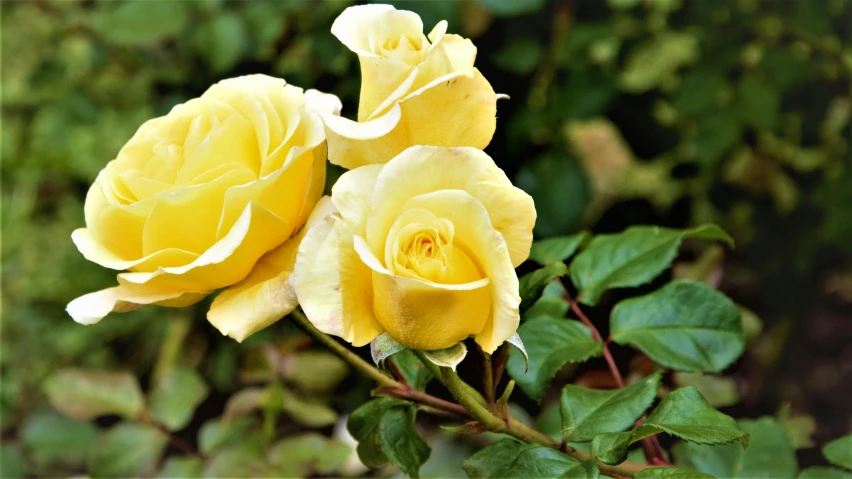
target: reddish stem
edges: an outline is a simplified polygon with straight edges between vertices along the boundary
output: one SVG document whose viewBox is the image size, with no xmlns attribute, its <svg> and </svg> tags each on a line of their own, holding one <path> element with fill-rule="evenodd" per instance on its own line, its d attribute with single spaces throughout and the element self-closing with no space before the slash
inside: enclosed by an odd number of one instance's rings
<svg viewBox="0 0 852 479">
<path fill-rule="evenodd" d="M 610 339 L 604 341 L 599 331 L 583 312 L 580 308 L 578 303 L 572 298 L 566 290 L 565 297 L 569 303 L 570 308 L 583 324 L 587 326 L 590 330 L 594 339 L 603 342 L 602 353 L 612 375 L 619 388 L 624 388 L 625 384 L 622 376 L 616 365 L 608 347 Z M 664 452 L 658 440 L 654 435 L 641 439 L 641 443 L 646 460 L 650 464 L 665 466 L 672 466 L 664 458 Z M 637 422 L 637 426 L 644 421 L 645 415 Z"/>
<path fill-rule="evenodd" d="M 404 374 L 398 365 L 394 362 L 392 358 L 388 358 L 386 361 L 386 365 L 393 375 L 397 380 L 399 382 L 406 387 L 411 387 L 406 378 Z"/>
<path fill-rule="evenodd" d="M 591 331 L 594 339 L 599 341 L 603 341 L 602 336 L 594 325 L 582 311 L 576 301 L 566 293 L 566 298 L 568 299 L 571 310 L 576 314 L 582 323 L 588 327 Z M 611 373 L 619 388 L 623 388 L 625 385 L 622 377 L 608 348 L 608 342 L 603 342 L 603 355 L 609 367 Z"/>
</svg>

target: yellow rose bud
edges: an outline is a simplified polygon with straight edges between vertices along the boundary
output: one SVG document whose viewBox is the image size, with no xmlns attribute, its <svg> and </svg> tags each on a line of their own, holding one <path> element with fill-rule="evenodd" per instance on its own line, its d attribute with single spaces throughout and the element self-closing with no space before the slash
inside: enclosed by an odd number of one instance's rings
<svg viewBox="0 0 852 479">
<path fill-rule="evenodd" d="M 519 323 L 519 288 L 515 268 L 528 257 L 536 215 L 532 198 L 514 185 L 484 152 L 469 147 L 453 148 L 414 146 L 383 165 L 368 165 L 343 174 L 333 188 L 331 198 L 321 202 L 326 213 L 317 213 L 299 248 L 293 278 L 296 295 L 310 321 L 321 331 L 340 337 L 357 346 L 366 344 L 385 331 L 406 347 L 427 350 L 448 348 L 472 334 L 485 351 L 492 352 L 515 333 Z"/>
<path fill-rule="evenodd" d="M 399 11 L 388 5 L 364 5 L 347 8 L 334 22 L 331 31 L 343 44 L 359 56 L 362 79 L 357 123 L 341 117 L 325 117 L 330 162 L 351 169 L 368 164 L 385 163 L 410 146 L 419 145 L 486 147 L 494 134 L 496 121 L 496 96 L 491 86 L 474 66 L 476 48 L 470 40 L 446 32 L 447 21 L 440 21 L 427 37 L 423 32 L 423 24 L 418 15 L 409 11 Z"/>
<path fill-rule="evenodd" d="M 86 259 L 112 269 L 129 271 L 118 275 L 118 286 L 79 297 L 68 305 L 68 313 L 79 323 L 92 324 L 111 312 L 125 311 L 146 305 L 183 306 L 195 303 L 218 288 L 226 288 L 214 301 L 207 318 L 223 333 L 240 340 L 270 324 L 297 306 L 289 281 L 302 228 L 324 190 L 326 149 L 321 114 L 339 113 L 340 103 L 336 97 L 312 90 L 308 92 L 262 74 L 223 80 L 195 99 L 174 107 L 168 115 L 146 122 L 100 173 L 88 193 L 85 205 L 86 228 L 75 230 L 71 237 Z"/>
</svg>

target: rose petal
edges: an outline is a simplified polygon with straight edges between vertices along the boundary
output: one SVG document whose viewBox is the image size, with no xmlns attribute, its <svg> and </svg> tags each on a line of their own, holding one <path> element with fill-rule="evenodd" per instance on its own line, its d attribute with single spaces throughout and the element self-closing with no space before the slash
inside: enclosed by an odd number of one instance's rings
<svg viewBox="0 0 852 479">
<path fill-rule="evenodd" d="M 305 90 L 305 109 L 309 112 L 320 115 L 326 114 L 339 115 L 342 109 L 342 105 L 341 101 L 337 96 L 314 89 Z"/>
<path fill-rule="evenodd" d="M 349 169 L 368 164 L 385 163 L 408 147 L 415 145 L 430 145 L 451 147 L 466 146 L 483 149 L 489 144 L 496 126 L 496 95 L 491 86 L 475 68 L 473 76 L 469 77 L 459 73 L 444 76 L 405 98 L 383 115 L 364 123 L 359 123 L 340 117 L 325 117 L 329 149 L 329 161 Z"/>
<path fill-rule="evenodd" d="M 352 245 L 353 239 L 352 226 L 336 214 L 329 214 L 320 219 L 320 213 L 315 213 L 308 222 L 309 228 L 299 248 L 292 280 L 299 301 L 308 318 L 320 331 L 340 337 L 356 346 L 362 346 L 373 340 L 382 330 L 376 321 L 372 308 L 372 283 L 370 271 L 360 260 Z"/>
<path fill-rule="evenodd" d="M 370 199 L 376 180 L 384 165 L 367 165 L 347 172 L 340 176 L 332 188 L 332 200 L 343 219 L 353 225 L 359 234 L 365 228 L 367 216 L 370 210 Z"/>
<path fill-rule="evenodd" d="M 502 234 L 509 249 L 513 265 L 517 266 L 527 258 L 532 241 L 532 230 L 536 216 L 533 199 L 521 190 L 513 186 L 503 171 L 498 168 L 487 154 L 474 148 L 447 148 L 418 146 L 407 150 L 385 165 L 375 183 L 371 200 L 372 210 L 367 226 L 366 238 L 372 249 L 379 257 L 384 257 L 384 244 L 392 224 L 401 213 L 409 199 L 421 194 L 448 189 L 462 190 L 471 194 L 485 206 L 494 228 Z"/>
<path fill-rule="evenodd" d="M 372 252 L 363 238 L 356 236 L 354 246 L 361 260 L 372 269 L 373 293 L 373 308 L 378 323 L 397 341 L 413 349 L 432 350 L 448 348 L 471 335 L 480 333 L 490 320 L 491 294 L 488 277 L 467 284 L 438 284 L 411 278 L 392 275 L 379 261 Z"/>
<path fill-rule="evenodd" d="M 75 245 L 88 261 L 92 261 L 105 267 L 117 270 L 154 271 L 159 267 L 181 266 L 190 263 L 200 255 L 188 251 L 172 248 L 163 249 L 137 260 L 125 260 L 117 255 L 103 244 L 98 238 L 94 237 L 90 229 L 80 228 L 72 233 L 71 237 Z"/>
<path fill-rule="evenodd" d="M 256 202 L 250 202 L 229 232 L 220 240 L 191 263 L 184 266 L 160 268 L 154 272 L 145 272 L 123 273 L 118 276 L 120 281 L 136 284 L 148 284 L 154 287 L 178 290 L 217 289 L 235 284 L 246 277 L 257 260 L 264 254 L 284 242 L 292 229 L 287 223 Z"/>
<path fill-rule="evenodd" d="M 521 299 L 519 293 L 519 283 L 503 235 L 493 228 L 487 211 L 480 201 L 465 191 L 457 190 L 442 190 L 414 197 L 405 204 L 404 209 L 422 208 L 428 209 L 438 217 L 447 219 L 453 223 L 455 230 L 454 243 L 462 245 L 481 269 L 484 276 L 490 280 L 490 294 L 492 302 L 491 315 L 484 328 L 476 334 L 476 342 L 489 354 L 516 332 L 520 320 L 519 309 Z"/>
<path fill-rule="evenodd" d="M 135 287 L 127 285 L 120 285 L 114 287 L 91 293 L 77 298 L 69 303 L 66 310 L 76 322 L 87 325 L 97 323 L 111 312 L 124 312 L 134 310 L 147 305 L 156 305 L 174 307 L 182 307 L 191 305 L 201 300 L 209 294 L 209 292 L 176 292 L 147 287 Z"/>
<path fill-rule="evenodd" d="M 252 334 L 272 324 L 291 312 L 298 304 L 294 290 L 289 281 L 295 262 L 297 249 L 305 233 L 304 228 L 299 234 L 291 238 L 277 248 L 260 258 L 249 275 L 242 281 L 222 291 L 214 300 L 207 314 L 207 319 L 224 335 L 230 336 L 240 342 Z"/>
<path fill-rule="evenodd" d="M 221 239 L 233 226 L 250 202 L 256 202 L 278 217 L 291 219 L 290 229 L 283 232 L 287 237 L 304 221 L 305 205 L 317 200 L 320 183 L 324 187 L 325 159 L 318 156 L 323 153 L 323 149 L 307 151 L 301 148 L 295 148 L 290 152 L 294 157 L 278 170 L 259 180 L 231 187 L 222 193 L 223 207 L 214 211 L 218 217 L 217 223 L 216 239 Z"/>
<path fill-rule="evenodd" d="M 359 103 L 358 119 L 362 122 L 372 115 L 378 105 L 389 96 L 409 77 L 413 66 L 398 58 L 382 56 L 376 52 L 378 45 L 386 40 L 405 38 L 422 38 L 425 43 L 422 21 L 418 15 L 409 11 L 397 11 L 394 7 L 386 5 L 363 5 L 350 7 L 343 11 L 333 23 L 331 31 L 344 45 L 359 56 L 361 67 L 361 93 Z"/>
<path fill-rule="evenodd" d="M 216 234 L 225 195 L 230 188 L 248 183 L 255 179 L 254 174 L 245 168 L 240 168 L 229 171 L 214 181 L 182 189 L 158 199 L 147 218 L 142 232 L 143 254 L 147 256 L 167 248 L 176 248 L 199 254 L 203 253 L 218 239 Z"/>
<path fill-rule="evenodd" d="M 369 35 L 372 27 L 383 24 L 388 24 L 388 28 L 395 28 L 399 34 L 414 35 L 422 34 L 423 24 L 418 15 L 409 11 L 397 11 L 393 6 L 381 4 L 352 6 L 345 9 L 332 24 L 331 33 L 348 48 L 356 54 L 368 56 L 373 54 L 369 41 Z"/>
</svg>

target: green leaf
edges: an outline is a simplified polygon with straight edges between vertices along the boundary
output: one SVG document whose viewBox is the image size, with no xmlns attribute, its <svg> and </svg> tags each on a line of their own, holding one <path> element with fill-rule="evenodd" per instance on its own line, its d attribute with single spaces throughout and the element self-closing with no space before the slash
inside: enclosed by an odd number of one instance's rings
<svg viewBox="0 0 852 479">
<path fill-rule="evenodd" d="M 822 449 L 822 453 L 829 462 L 835 465 L 848 469 L 852 469 L 852 434 L 836 439 L 826 444 Z"/>
<path fill-rule="evenodd" d="M 207 455 L 212 453 L 222 446 L 228 444 L 241 437 L 245 436 L 245 432 L 256 422 L 254 418 L 244 416 L 230 421 L 221 418 L 209 420 L 203 424 L 199 431 L 198 438 L 198 442 L 200 450 L 203 454 Z"/>
<path fill-rule="evenodd" d="M 202 477 L 208 478 L 225 477 L 272 477 L 276 475 L 267 469 L 263 438 L 258 432 L 247 436 L 243 436 L 241 440 L 220 450 L 206 460 Z"/>
<path fill-rule="evenodd" d="M 339 416 L 337 412 L 329 406 L 315 399 L 311 399 L 305 398 L 291 391 L 285 389 L 283 392 L 283 401 L 281 406 L 282 410 L 293 418 L 298 423 L 310 427 L 324 427 L 334 424 L 337 420 Z"/>
<path fill-rule="evenodd" d="M 431 373 L 422 363 L 410 349 L 405 349 L 393 355 L 392 359 L 400 369 L 409 385 L 418 390 L 424 390 L 429 381 L 433 378 Z"/>
<path fill-rule="evenodd" d="M 558 400 L 557 402 L 553 402 L 543 407 L 539 415 L 535 420 L 535 428 L 544 434 L 556 440 L 562 440 L 562 435 L 561 414 Z"/>
<path fill-rule="evenodd" d="M 301 352 L 288 358 L 283 374 L 285 378 L 299 386 L 300 388 L 310 392 L 322 393 L 331 391 L 344 379 L 349 376 L 350 370 L 346 362 L 330 352 L 321 350 L 310 350 Z"/>
<path fill-rule="evenodd" d="M 718 445 L 702 445 L 686 442 L 678 442 L 672 449 L 676 464 L 690 467 L 718 478 L 734 478 L 734 468 L 743 455 L 743 447 L 738 443 Z"/>
<path fill-rule="evenodd" d="M 520 311 L 522 315 L 532 306 L 538 301 L 547 285 L 552 282 L 555 278 L 565 275 L 569 270 L 563 262 L 555 262 L 521 277 L 519 281 L 519 290 L 522 301 L 520 307 Z"/>
<path fill-rule="evenodd" d="M 367 467 L 378 468 L 383 466 L 389 461 L 382 449 L 381 441 L 377 431 L 380 418 L 386 409 L 397 406 L 401 408 L 403 403 L 389 398 L 380 398 L 367 402 L 351 413 L 347 422 L 347 428 L 349 432 L 358 443 L 357 451 L 361 460 Z"/>
<path fill-rule="evenodd" d="M 726 78 L 717 70 L 709 69 L 697 69 L 684 75 L 677 92 L 672 99 L 672 106 L 684 115 L 692 115 L 706 111 L 713 110 L 719 91 L 726 86 Z"/>
<path fill-rule="evenodd" d="M 637 46 L 631 51 L 620 77 L 620 83 L 623 90 L 632 93 L 642 93 L 654 88 L 676 72 L 680 67 L 696 60 L 699 55 L 698 38 L 692 34 L 666 30 Z"/>
<path fill-rule="evenodd" d="M 776 127 L 781 117 L 780 112 L 780 94 L 774 85 L 752 75 L 742 79 L 737 86 L 736 112 L 743 124 L 756 128 L 770 130 Z"/>
<path fill-rule="evenodd" d="M 718 110 L 702 116 L 698 121 L 692 143 L 696 162 L 708 169 L 717 164 L 721 158 L 740 142 L 743 128 L 738 118 L 731 112 L 724 110 Z"/>
<path fill-rule="evenodd" d="M 717 408 L 731 406 L 739 402 L 739 395 L 734 381 L 731 377 L 712 375 L 707 375 L 699 373 L 676 372 L 674 375 L 674 382 L 679 386 L 694 386 L 707 400 L 710 405 Z"/>
<path fill-rule="evenodd" d="M 171 456 L 166 461 L 164 465 L 157 475 L 157 477 L 166 478 L 179 478 L 183 479 L 200 478 L 203 470 L 203 464 L 199 458 L 193 457 Z"/>
<path fill-rule="evenodd" d="M 818 466 L 814 467 L 810 467 L 801 471 L 797 478 L 798 479 L 852 479 L 852 473 L 839 469 Z"/>
<path fill-rule="evenodd" d="M 546 0 L 478 0 L 484 5 L 496 16 L 515 16 L 540 10 L 545 4 Z"/>
<path fill-rule="evenodd" d="M 387 398 L 380 398 L 366 403 L 351 414 L 347 424 L 348 430 L 358 442 L 358 454 L 364 464 L 374 468 L 380 467 L 389 461 L 399 466 L 403 472 L 412 477 L 418 476 L 420 466 L 428 459 L 430 452 L 429 446 L 417 433 L 414 427 L 416 411 L 411 405 Z"/>
<path fill-rule="evenodd" d="M 790 440 L 792 447 L 797 450 L 802 449 L 808 449 L 816 445 L 811 436 L 817 431 L 817 425 L 815 419 L 809 415 L 802 415 L 792 414 L 788 406 L 784 406 L 777 414 L 777 418 L 779 422 L 784 428 Z"/>
<path fill-rule="evenodd" d="M 603 463 L 612 465 L 619 464 L 626 459 L 632 433 L 630 430 L 625 432 L 611 433 L 604 433 L 596 435 L 591 442 L 591 452 L 593 456 Z"/>
<path fill-rule="evenodd" d="M 125 372 L 100 372 L 69 368 L 54 372 L 43 384 L 43 389 L 53 407 L 66 416 L 78 420 L 86 420 L 101 416 L 115 414 L 130 418 L 136 417 L 144 408 L 144 399 L 137 380 L 132 374 Z"/>
<path fill-rule="evenodd" d="M 663 432 L 679 437 L 688 441 L 703 444 L 721 444 L 741 440 L 744 446 L 748 445 L 748 435 L 738 427 L 736 422 L 730 417 L 712 408 L 693 386 L 678 389 L 665 396 L 660 403 L 652 412 L 644 423 L 634 432 L 632 443 L 648 436 Z"/>
<path fill-rule="evenodd" d="M 581 463 L 577 460 L 551 448 L 535 444 L 524 444 L 512 439 L 503 439 L 482 449 L 463 462 L 463 468 L 469 477 L 485 479 L 493 478 L 508 479 L 523 479 L 553 477 L 559 477 Z"/>
<path fill-rule="evenodd" d="M 507 371 L 525 393 L 533 399 L 540 400 L 554 376 L 566 362 L 581 362 L 602 353 L 602 341 L 593 340 L 591 331 L 578 321 L 545 317 L 537 317 L 526 321 L 518 328 L 518 334 L 524 343 L 529 359 L 529 368 L 521 355 L 511 354 L 507 366 Z"/>
<path fill-rule="evenodd" d="M 219 73 L 226 72 L 232 69 L 241 59 L 247 38 L 245 26 L 239 16 L 229 13 L 214 15 L 211 21 L 201 25 L 194 39 L 199 55 L 205 59 L 213 71 Z"/>
<path fill-rule="evenodd" d="M 682 240 L 692 238 L 723 241 L 732 246 L 733 241 L 725 232 L 715 225 L 709 224 L 689 230 L 678 230 L 653 226 L 634 226 L 619 233 L 595 236 L 589 244 L 570 264 L 571 280 L 580 291 L 578 301 L 590 305 L 596 305 L 602 295 L 607 289 L 639 286 L 652 280 L 669 267 L 677 252 Z"/>
<path fill-rule="evenodd" d="M 531 307 L 525 312 L 525 318 L 533 318 L 539 316 L 548 316 L 556 318 L 562 318 L 566 316 L 569 309 L 569 302 L 564 298 L 565 289 L 560 283 L 550 282 L 545 288 L 540 299 Z"/>
<path fill-rule="evenodd" d="M 715 479 L 714 476 L 693 470 L 674 467 L 667 467 L 663 468 L 646 468 L 634 475 L 634 479 Z"/>
<path fill-rule="evenodd" d="M 150 396 L 150 411 L 155 418 L 171 430 L 180 430 L 188 424 L 192 417 L 196 408 L 208 395 L 209 389 L 199 374 L 192 369 L 180 367 L 169 371 L 155 387 Z"/>
<path fill-rule="evenodd" d="M 0 445 L 0 477 L 14 479 L 26 477 L 24 471 L 24 463 L 19 448 L 16 446 L 5 444 Z"/>
<path fill-rule="evenodd" d="M 129 1 L 103 8 L 100 17 L 96 18 L 95 28 L 110 42 L 121 45 L 132 46 L 147 46 L 176 35 L 184 30 L 189 20 L 188 4 L 181 2 L 149 2 Z"/>
<path fill-rule="evenodd" d="M 379 435 L 383 446 L 383 450 L 390 461 L 395 464 L 407 475 L 414 478 L 419 477 L 419 468 L 428 460 L 431 450 L 430 446 L 418 435 L 413 426 L 416 412 L 413 407 L 401 408 L 390 408 L 382 414 L 378 427 Z"/>
<path fill-rule="evenodd" d="M 335 472 L 345 463 L 352 451 L 350 447 L 335 440 L 331 440 L 317 433 L 306 433 L 284 438 L 271 446 L 268 456 L 279 477 L 309 477 L 319 474 L 330 474 Z"/>
<path fill-rule="evenodd" d="M 535 241 L 532 245 L 530 252 L 529 259 L 533 260 L 542 265 L 547 265 L 553 263 L 567 260 L 590 238 L 590 234 L 586 230 L 572 235 L 555 237 Z"/>
<path fill-rule="evenodd" d="M 600 472 L 596 461 L 592 460 L 587 460 L 567 470 L 559 479 L 598 479 L 600 476 Z"/>
<path fill-rule="evenodd" d="M 742 479 L 752 479 L 758 477 L 769 477 L 775 479 L 792 479 L 796 476 L 797 468 L 795 452 L 780 424 L 772 418 L 766 417 L 756 420 L 740 420 L 739 425 L 750 437 L 748 448 L 744 449 L 740 444 L 736 443 L 710 446 L 691 443 L 679 443 L 673 450 L 677 462 L 719 478 Z"/>
<path fill-rule="evenodd" d="M 656 373 L 625 388 L 613 390 L 595 390 L 569 384 L 563 388 L 560 400 L 564 440 L 578 442 L 591 441 L 597 434 L 619 432 L 631 426 L 653 402 L 660 386 L 661 373 Z"/>
<path fill-rule="evenodd" d="M 148 425 L 135 423 L 120 423 L 100 435 L 92 446 L 88 461 L 90 475 L 97 477 L 119 477 L 142 476 L 147 475 L 153 472 L 167 444 L 168 437 L 156 428 Z"/>
<path fill-rule="evenodd" d="M 729 298 L 703 283 L 682 280 L 672 282 L 652 293 L 620 302 L 612 311 L 610 322 L 610 336 L 617 344 L 630 344 L 640 349 L 659 365 L 682 371 L 718 372 L 724 370 L 743 353 L 745 342 L 739 310 Z"/>
<path fill-rule="evenodd" d="M 22 426 L 21 438 L 31 460 L 40 470 L 50 465 L 57 464 L 67 467 L 72 467 L 84 464 L 89 450 L 97 435 L 98 431 L 97 427 L 91 422 L 74 421 L 52 412 L 34 414 L 28 417 Z"/>
<path fill-rule="evenodd" d="M 269 397 L 269 393 L 267 389 L 261 388 L 246 388 L 230 396 L 224 406 L 223 420 L 229 422 L 262 408 L 266 403 Z"/>
</svg>

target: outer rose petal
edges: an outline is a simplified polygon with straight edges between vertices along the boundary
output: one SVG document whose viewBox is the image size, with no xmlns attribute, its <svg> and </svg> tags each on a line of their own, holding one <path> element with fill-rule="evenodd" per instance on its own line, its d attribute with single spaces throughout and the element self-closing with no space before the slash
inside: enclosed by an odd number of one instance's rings
<svg viewBox="0 0 852 479">
<path fill-rule="evenodd" d="M 336 214 L 315 213 L 308 222 L 308 230 L 299 247 L 292 281 L 300 304 L 310 320 L 319 330 L 342 338 L 356 346 L 367 344 L 383 331 L 375 319 L 372 307 L 372 281 L 370 271 L 359 259 L 353 247 L 353 226 Z"/>
<path fill-rule="evenodd" d="M 366 227 L 367 216 L 370 211 L 370 200 L 376 180 L 383 169 L 383 165 L 368 165 L 347 172 L 340 176 L 332 188 L 332 200 L 343 219 L 352 224 L 359 233 Z"/>
<path fill-rule="evenodd" d="M 384 257 L 384 245 L 390 227 L 404 209 L 406 201 L 416 196 L 441 190 L 454 189 L 466 191 L 480 202 L 488 212 L 493 227 L 502 234 L 509 249 L 512 265 L 517 266 L 527 258 L 532 241 L 532 231 L 536 216 L 535 206 L 531 197 L 521 190 L 513 186 L 503 171 L 498 168 L 487 154 L 474 148 L 448 148 L 417 146 L 408 149 L 385 165 L 375 182 L 371 204 L 372 210 L 367 226 L 366 238 L 373 252 L 379 257 Z"/>
<path fill-rule="evenodd" d="M 284 242 L 292 229 L 281 219 L 256 202 L 250 202 L 228 233 L 220 240 L 190 264 L 179 267 L 159 268 L 156 272 L 121 273 L 118 278 L 128 283 L 143 284 L 162 289 L 169 288 L 174 291 L 212 290 L 232 285 L 244 279 L 260 256 Z"/>
<path fill-rule="evenodd" d="M 478 334 L 483 330 L 490 318 L 491 304 L 491 295 L 488 278 L 465 284 L 443 285 L 400 276 L 395 276 L 384 268 L 361 237 L 355 237 L 355 248 L 363 262 L 372 268 L 374 312 L 379 323 L 397 341 L 410 348 L 426 350 L 437 350 L 450 347 L 472 334 Z"/>
<path fill-rule="evenodd" d="M 409 11 L 398 11 L 393 6 L 381 4 L 373 4 L 348 7 L 336 18 L 331 28 L 331 33 L 349 49 L 359 55 L 373 56 L 372 49 L 369 39 L 370 27 L 379 26 L 383 23 L 388 24 L 385 28 L 395 28 L 397 35 L 404 34 L 408 36 L 414 36 L 421 35 L 423 30 L 422 20 L 417 14 Z"/>
<path fill-rule="evenodd" d="M 78 249 L 84 256 L 88 260 L 109 268 L 117 270 L 133 269 L 139 271 L 154 271 L 159 267 L 168 267 L 185 265 L 195 260 L 200 255 L 188 251 L 172 248 L 161 250 L 137 260 L 127 261 L 118 256 L 93 236 L 91 229 L 79 228 L 72 233 L 72 240 Z"/>
<path fill-rule="evenodd" d="M 329 152 L 329 161 L 348 169 L 353 169 L 363 165 L 386 162 L 412 145 L 459 146 L 468 146 L 483 150 L 490 142 L 496 128 L 496 95 L 491 86 L 475 68 L 472 76 L 456 73 L 443 76 L 403 99 L 382 116 L 360 124 L 341 117 L 324 115 Z"/>
<path fill-rule="evenodd" d="M 77 298 L 69 303 L 66 309 L 70 316 L 77 322 L 81 324 L 93 324 L 98 322 L 111 312 L 124 312 L 134 310 L 147 305 L 156 305 L 174 307 L 182 307 L 191 305 L 203 299 L 210 292 L 176 292 L 132 285 L 121 285 L 91 293 Z"/>
<path fill-rule="evenodd" d="M 493 228 L 488 212 L 480 202 L 467 192 L 458 190 L 444 190 L 425 194 L 413 198 L 403 207 L 407 209 L 420 208 L 428 209 L 437 216 L 451 221 L 455 229 L 454 243 L 463 247 L 480 267 L 484 276 L 489 279 L 492 304 L 490 317 L 480 332 L 476 333 L 476 342 L 489 354 L 515 333 L 520 322 L 519 307 L 521 299 L 519 293 L 519 283 L 503 235 Z M 441 321 L 434 324 L 444 326 Z"/>
<path fill-rule="evenodd" d="M 342 104 L 340 100 L 337 96 L 314 89 L 305 90 L 305 107 L 308 112 L 319 114 L 326 114 L 339 115 L 342 109 Z"/>
<path fill-rule="evenodd" d="M 423 37 L 423 25 L 419 15 L 409 11 L 399 11 L 388 5 L 363 5 L 346 8 L 333 23 L 331 33 L 341 41 L 345 46 L 358 55 L 361 65 L 361 83 L 358 118 L 360 122 L 367 119 L 383 101 L 412 76 L 412 66 L 401 59 L 381 56 L 374 53 L 375 42 L 393 38 L 398 40 L 401 36 L 412 38 Z"/>
<path fill-rule="evenodd" d="M 260 258 L 249 275 L 242 281 L 222 291 L 214 300 L 207 315 L 207 319 L 223 334 L 231 337 L 240 342 L 252 334 L 272 324 L 291 312 L 298 304 L 294 290 L 289 280 L 295 263 L 297 249 L 306 231 L 304 227 L 297 236 L 292 237 L 279 247 Z"/>
</svg>

